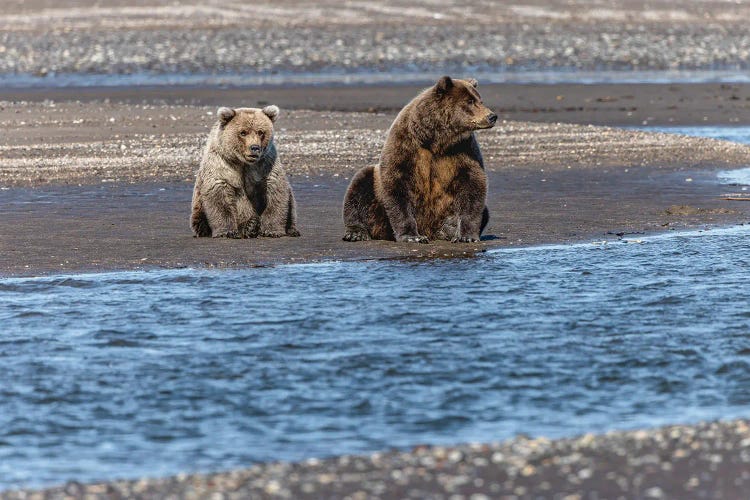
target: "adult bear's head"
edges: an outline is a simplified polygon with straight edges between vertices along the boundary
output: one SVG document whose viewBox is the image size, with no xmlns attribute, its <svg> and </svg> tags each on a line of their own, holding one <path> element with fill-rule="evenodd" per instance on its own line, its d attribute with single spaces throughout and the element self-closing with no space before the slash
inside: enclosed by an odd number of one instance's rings
<svg viewBox="0 0 750 500">
<path fill-rule="evenodd" d="M 483 104 L 482 99 L 477 89 L 478 82 L 474 79 L 454 79 L 448 76 L 443 76 L 438 81 L 431 90 L 435 100 L 432 104 L 434 111 L 440 117 L 447 128 L 465 131 L 492 128 L 497 120 L 497 115 Z"/>
</svg>

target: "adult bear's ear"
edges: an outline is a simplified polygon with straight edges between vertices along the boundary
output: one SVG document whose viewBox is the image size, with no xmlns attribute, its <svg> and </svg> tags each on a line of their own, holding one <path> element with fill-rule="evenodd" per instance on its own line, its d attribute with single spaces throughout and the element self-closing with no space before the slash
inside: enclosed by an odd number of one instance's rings
<svg viewBox="0 0 750 500">
<path fill-rule="evenodd" d="M 435 87 L 438 94 L 444 94 L 448 92 L 454 85 L 453 80 L 448 76 L 443 76 L 437 83 Z"/>
<path fill-rule="evenodd" d="M 265 115 L 273 122 L 275 121 L 279 114 L 280 110 L 278 106 L 274 105 L 265 106 L 262 110 Z"/>
<path fill-rule="evenodd" d="M 230 121 L 236 116 L 236 111 L 233 109 L 225 107 L 220 107 L 217 112 L 217 115 L 222 124 L 222 125 L 226 125 Z"/>
<path fill-rule="evenodd" d="M 466 81 L 475 88 L 478 86 L 478 82 L 477 80 L 473 78 L 470 78 Z"/>
</svg>

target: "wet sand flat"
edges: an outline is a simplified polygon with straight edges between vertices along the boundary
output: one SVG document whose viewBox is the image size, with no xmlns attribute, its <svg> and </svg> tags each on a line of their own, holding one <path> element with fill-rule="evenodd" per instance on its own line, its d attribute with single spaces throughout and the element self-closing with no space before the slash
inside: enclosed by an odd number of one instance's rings
<svg viewBox="0 0 750 500">
<path fill-rule="evenodd" d="M 503 119 L 515 121 L 590 124 L 614 126 L 740 125 L 750 123 L 750 83 L 685 83 L 539 84 L 489 84 L 480 80 L 480 90 L 484 100 Z M 78 101 L 89 103 L 106 101 L 111 104 L 192 106 L 205 107 L 207 112 L 224 105 L 255 105 L 273 103 L 285 110 L 333 111 L 395 114 L 415 95 L 432 82 L 424 75 L 421 84 L 390 85 L 386 84 L 354 85 L 266 86 L 231 88 L 206 88 L 187 86 L 20 88 L 0 88 L 0 101 L 39 103 L 45 101 L 63 102 Z M 362 116 L 362 127 L 384 127 L 381 119 Z M 197 122 L 191 125 L 198 127 L 203 118 L 197 115 L 181 115 Z M 118 108 L 112 107 L 86 108 L 92 111 Z M 182 123 L 177 124 L 165 122 L 173 127 L 185 127 Z M 453 76 L 477 76 L 460 72 Z M 28 109 L 37 112 L 43 108 L 33 106 Z M 91 123 L 97 117 L 91 116 L 84 121 Z"/>
<path fill-rule="evenodd" d="M 467 256 L 495 246 L 524 245 L 613 237 L 620 233 L 637 233 L 742 222 L 748 218 L 746 205 L 719 199 L 728 188 L 715 184 L 714 170 L 748 165 L 749 147 L 726 142 L 591 126 L 506 121 L 478 135 L 486 163 L 490 184 L 488 203 L 492 217 L 485 234 L 488 239 L 480 244 L 450 244 L 446 242 L 412 246 L 390 242 L 343 243 L 340 205 L 351 175 L 360 167 L 375 163 L 394 112 L 370 113 L 285 110 L 278 123 L 277 144 L 299 201 L 301 238 L 261 239 L 233 241 L 191 238 L 188 219 L 193 178 L 206 132 L 214 119 L 212 106 L 61 101 L 0 104 L 0 124 L 4 131 L 0 144 L 0 202 L 4 210 L 0 233 L 0 273 L 10 275 L 158 267 L 207 266 L 247 266 L 338 259 L 408 258 Z M 666 212 L 672 205 L 689 205 L 698 209 L 677 215 Z"/>
<path fill-rule="evenodd" d="M 340 206 L 348 181 L 327 176 L 293 183 L 299 206 L 301 238 L 235 240 L 193 239 L 187 224 L 192 187 L 189 183 L 107 184 L 101 186 L 22 188 L 0 191 L 4 214 L 0 232 L 0 273 L 7 276 L 158 267 L 232 267 L 337 260 L 404 258 L 466 257 L 496 246 L 517 246 L 598 239 L 616 239 L 619 232 L 637 238 L 637 234 L 707 225 L 719 225 L 747 221 L 745 208 L 719 199 L 720 189 L 712 184 L 710 177 L 698 172 L 662 171 L 647 167 L 637 167 L 627 173 L 531 172 L 526 175 L 491 173 L 490 223 L 481 244 L 453 244 L 438 241 L 427 245 L 411 245 L 388 242 L 347 243 L 340 240 L 343 233 Z M 703 210 L 685 215 L 670 215 L 668 207 L 689 204 Z M 695 179 L 690 183 L 683 182 L 686 175 Z"/>
</svg>

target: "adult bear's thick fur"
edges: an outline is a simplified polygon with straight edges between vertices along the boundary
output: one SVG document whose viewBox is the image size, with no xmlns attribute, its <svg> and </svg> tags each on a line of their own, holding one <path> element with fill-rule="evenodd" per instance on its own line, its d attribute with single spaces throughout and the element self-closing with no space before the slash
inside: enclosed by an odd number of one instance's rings
<svg viewBox="0 0 750 500">
<path fill-rule="evenodd" d="M 489 219 L 489 213 L 486 207 L 487 179 L 480 150 L 474 134 L 474 130 L 492 128 L 498 116 L 482 104 L 475 80 L 458 80 L 446 76 L 421 93 L 402 109 L 391 126 L 378 165 L 360 170 L 353 179 L 345 197 L 343 211 L 346 241 L 378 239 L 425 243 L 432 239 L 443 239 L 456 242 L 473 242 L 478 240 Z"/>
</svg>

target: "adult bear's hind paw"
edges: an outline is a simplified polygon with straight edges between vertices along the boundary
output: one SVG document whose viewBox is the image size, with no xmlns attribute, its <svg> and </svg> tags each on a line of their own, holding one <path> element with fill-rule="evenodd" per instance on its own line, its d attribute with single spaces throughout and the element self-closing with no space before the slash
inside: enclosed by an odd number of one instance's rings
<svg viewBox="0 0 750 500">
<path fill-rule="evenodd" d="M 369 236 L 366 232 L 358 230 L 350 230 L 352 231 L 347 231 L 342 239 L 349 242 L 365 241 L 370 240 Z"/>
</svg>

